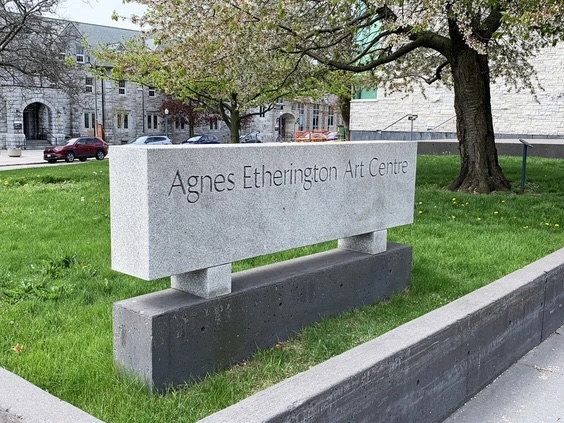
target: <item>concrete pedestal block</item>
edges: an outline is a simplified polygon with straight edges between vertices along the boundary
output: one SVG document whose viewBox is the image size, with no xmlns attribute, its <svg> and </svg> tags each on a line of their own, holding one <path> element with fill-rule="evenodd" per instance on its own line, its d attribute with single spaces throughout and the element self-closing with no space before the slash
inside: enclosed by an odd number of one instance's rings
<svg viewBox="0 0 564 423">
<path fill-rule="evenodd" d="M 227 294 L 231 292 L 231 264 L 224 264 L 226 265 L 216 266 L 191 272 L 171 276 L 171 287 L 175 289 L 187 292 L 207 299 Z"/>
<path fill-rule="evenodd" d="M 20 148 L 8 148 L 7 151 L 8 156 L 11 157 L 21 157 L 22 152 Z"/>
<path fill-rule="evenodd" d="M 369 233 L 351 237 L 344 238 L 338 240 L 338 247 L 344 249 L 370 254 L 378 254 L 385 251 L 387 246 L 387 230 L 378 231 Z"/>
<path fill-rule="evenodd" d="M 132 372 L 157 391 L 165 389 L 167 385 L 180 385 L 193 379 L 197 379 L 218 368 L 224 368 L 247 358 L 259 349 L 267 348 L 287 339 L 304 327 L 329 316 L 386 298 L 406 287 L 410 280 L 412 251 L 410 246 L 388 243 L 387 251 L 374 255 L 339 249 L 232 274 L 232 293 L 207 300 L 175 289 L 170 289 L 125 300 L 113 305 L 114 358 L 121 367 Z"/>
</svg>

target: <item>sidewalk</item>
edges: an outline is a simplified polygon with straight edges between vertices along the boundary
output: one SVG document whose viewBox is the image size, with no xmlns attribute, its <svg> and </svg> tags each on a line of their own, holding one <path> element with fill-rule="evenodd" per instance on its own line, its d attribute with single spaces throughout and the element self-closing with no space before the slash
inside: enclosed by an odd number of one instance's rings
<svg viewBox="0 0 564 423">
<path fill-rule="evenodd" d="M 49 164 L 43 159 L 43 150 L 22 150 L 21 153 L 22 153 L 20 157 L 9 157 L 7 150 L 0 150 L 0 170 L 5 170 L 17 168 L 22 167 L 33 167 L 40 166 Z"/>
<path fill-rule="evenodd" d="M 535 423 L 564 422 L 564 325 L 558 330 L 507 370 L 442 423 L 496 423 L 500 422 L 523 423 Z"/>
</svg>

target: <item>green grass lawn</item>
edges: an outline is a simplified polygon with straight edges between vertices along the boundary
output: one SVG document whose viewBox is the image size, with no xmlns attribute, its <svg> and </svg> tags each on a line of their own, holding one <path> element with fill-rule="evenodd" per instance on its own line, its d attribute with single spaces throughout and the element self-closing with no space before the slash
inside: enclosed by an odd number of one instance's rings
<svg viewBox="0 0 564 423">
<path fill-rule="evenodd" d="M 211 375 L 201 382 L 157 396 L 118 371 L 112 359 L 111 307 L 113 302 L 169 287 L 169 279 L 147 282 L 112 271 L 110 265 L 108 162 L 91 161 L 74 165 L 5 171 L 0 173 L 0 365 L 107 422 L 192 422 L 238 401 L 247 396 L 449 302 L 564 246 L 564 160 L 528 158 L 526 194 L 499 193 L 488 196 L 454 193 L 441 189 L 457 176 L 458 156 L 420 156 L 418 160 L 415 214 L 415 224 L 389 230 L 389 240 L 413 246 L 413 270 L 411 287 L 383 303 L 358 309 L 308 327 L 291 340 L 266 351 L 260 351 L 247 361 L 227 370 Z M 335 247 L 334 241 L 320 245 L 235 263 L 234 271 Z M 501 165 L 517 191 L 519 184 L 521 158 L 501 157 Z"/>
</svg>

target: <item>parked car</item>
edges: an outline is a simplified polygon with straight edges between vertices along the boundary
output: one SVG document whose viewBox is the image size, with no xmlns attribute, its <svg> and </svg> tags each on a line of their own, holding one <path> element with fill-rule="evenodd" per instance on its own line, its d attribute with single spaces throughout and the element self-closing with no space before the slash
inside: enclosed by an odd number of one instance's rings
<svg viewBox="0 0 564 423">
<path fill-rule="evenodd" d="M 43 154 L 44 159 L 50 163 L 54 163 L 58 160 L 63 159 L 68 162 L 73 162 L 77 157 L 80 161 L 84 161 L 90 158 L 95 158 L 98 160 L 102 160 L 108 153 L 108 144 L 102 140 L 96 137 L 80 137 L 78 138 L 72 138 L 64 145 L 45 148 Z"/>
<path fill-rule="evenodd" d="M 339 138 L 338 133 L 336 132 L 329 132 L 327 135 L 327 136 L 326 140 L 331 141 L 338 140 Z"/>
<path fill-rule="evenodd" d="M 261 143 L 262 139 L 259 133 L 250 133 L 252 134 L 248 134 L 240 136 L 239 141 L 241 143 Z"/>
<path fill-rule="evenodd" d="M 206 134 L 202 135 L 198 135 L 190 138 L 183 142 L 183 144 L 219 144 L 220 142 L 218 138 L 214 135 Z"/>
<path fill-rule="evenodd" d="M 161 135 L 156 136 L 152 135 L 150 136 L 142 136 L 133 140 L 128 144 L 139 145 L 169 145 L 173 143 L 167 136 Z"/>
</svg>

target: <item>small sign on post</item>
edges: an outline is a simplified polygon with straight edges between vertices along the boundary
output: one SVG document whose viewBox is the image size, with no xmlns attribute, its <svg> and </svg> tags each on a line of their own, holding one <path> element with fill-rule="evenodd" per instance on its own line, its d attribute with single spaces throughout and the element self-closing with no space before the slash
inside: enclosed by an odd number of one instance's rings
<svg viewBox="0 0 564 423">
<path fill-rule="evenodd" d="M 518 139 L 523 144 L 522 163 L 521 179 L 520 188 L 521 195 L 524 191 L 525 180 L 526 174 L 526 167 L 527 151 L 528 147 L 533 148 L 533 145 L 522 139 Z"/>
</svg>

